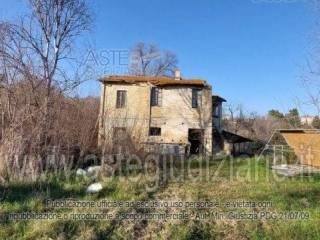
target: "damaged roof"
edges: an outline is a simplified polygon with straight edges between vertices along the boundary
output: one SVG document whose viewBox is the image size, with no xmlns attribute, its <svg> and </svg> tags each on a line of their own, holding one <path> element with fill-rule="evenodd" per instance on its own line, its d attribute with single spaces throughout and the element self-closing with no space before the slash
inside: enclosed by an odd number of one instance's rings
<svg viewBox="0 0 320 240">
<path fill-rule="evenodd" d="M 126 76 L 115 75 L 111 76 L 108 76 L 97 79 L 101 82 L 106 83 L 111 83 L 115 84 L 120 83 L 132 84 L 143 83 L 150 83 L 156 86 L 167 86 L 186 85 L 204 87 L 205 87 L 209 86 L 205 80 L 195 79 L 178 79 L 166 77 L 162 77 L 142 76 Z"/>
</svg>

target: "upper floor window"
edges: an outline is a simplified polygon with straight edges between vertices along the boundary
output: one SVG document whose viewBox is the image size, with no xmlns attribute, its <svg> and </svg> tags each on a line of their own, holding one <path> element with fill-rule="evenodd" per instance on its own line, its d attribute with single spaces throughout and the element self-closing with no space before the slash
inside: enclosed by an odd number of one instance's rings
<svg viewBox="0 0 320 240">
<path fill-rule="evenodd" d="M 192 89 L 192 108 L 198 108 L 200 104 L 201 94 L 201 89 Z"/>
<path fill-rule="evenodd" d="M 154 87 L 152 87 L 151 90 L 151 106 L 160 106 L 160 97 L 161 91 L 160 93 L 160 88 Z"/>
<path fill-rule="evenodd" d="M 127 91 L 123 90 L 118 90 L 117 92 L 116 107 L 117 108 L 122 108 L 126 106 Z"/>
<path fill-rule="evenodd" d="M 222 103 L 218 104 L 217 105 L 213 107 L 213 117 L 221 117 L 221 104 Z"/>
</svg>

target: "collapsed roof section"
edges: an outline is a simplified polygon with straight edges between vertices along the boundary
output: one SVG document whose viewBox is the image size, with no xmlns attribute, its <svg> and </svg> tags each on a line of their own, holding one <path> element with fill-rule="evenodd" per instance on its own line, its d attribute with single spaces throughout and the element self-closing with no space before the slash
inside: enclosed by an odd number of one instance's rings
<svg viewBox="0 0 320 240">
<path fill-rule="evenodd" d="M 204 80 L 198 79 L 186 79 L 176 80 L 175 78 L 163 77 L 141 76 L 126 76 L 115 75 L 111 76 L 108 76 L 100 78 L 99 81 L 103 83 L 116 84 L 133 84 L 146 83 L 150 83 L 153 85 L 161 87 L 162 86 L 177 86 L 181 85 L 186 86 L 209 87 L 211 86 Z"/>
</svg>

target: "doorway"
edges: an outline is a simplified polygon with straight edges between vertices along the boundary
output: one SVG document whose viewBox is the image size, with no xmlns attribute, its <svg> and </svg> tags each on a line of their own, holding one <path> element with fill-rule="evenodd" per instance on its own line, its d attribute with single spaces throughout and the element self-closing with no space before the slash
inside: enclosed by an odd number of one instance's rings
<svg viewBox="0 0 320 240">
<path fill-rule="evenodd" d="M 203 152 L 203 148 L 204 130 L 202 129 L 189 129 L 188 132 L 188 140 L 190 143 L 190 154 L 202 154 Z"/>
</svg>

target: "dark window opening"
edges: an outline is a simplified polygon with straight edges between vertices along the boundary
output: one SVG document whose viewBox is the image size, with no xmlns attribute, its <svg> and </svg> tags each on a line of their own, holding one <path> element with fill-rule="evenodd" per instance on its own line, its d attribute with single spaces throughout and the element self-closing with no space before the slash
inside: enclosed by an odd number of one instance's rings
<svg viewBox="0 0 320 240">
<path fill-rule="evenodd" d="M 151 106 L 157 106 L 161 105 L 159 103 L 160 89 L 156 87 L 152 87 L 151 90 Z"/>
<path fill-rule="evenodd" d="M 150 136 L 160 136 L 161 134 L 161 128 L 159 128 L 151 127 L 149 133 Z"/>
<path fill-rule="evenodd" d="M 116 107 L 118 108 L 122 108 L 126 106 L 126 102 L 127 92 L 124 90 L 118 90 L 117 92 L 117 96 Z"/>
<path fill-rule="evenodd" d="M 198 108 L 199 106 L 199 98 L 200 94 L 199 94 L 201 90 L 199 89 L 192 89 L 192 108 Z"/>
</svg>

